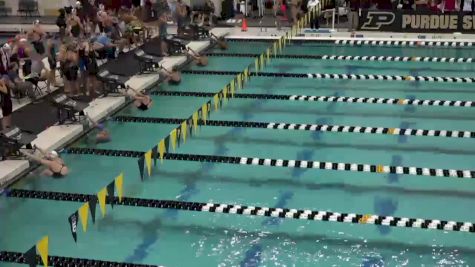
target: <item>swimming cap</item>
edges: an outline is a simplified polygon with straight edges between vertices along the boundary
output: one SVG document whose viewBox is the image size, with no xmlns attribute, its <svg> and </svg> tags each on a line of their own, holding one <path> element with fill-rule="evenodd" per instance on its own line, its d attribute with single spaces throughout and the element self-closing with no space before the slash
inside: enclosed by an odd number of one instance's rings
<svg viewBox="0 0 475 267">
<path fill-rule="evenodd" d="M 49 153 L 49 157 L 52 159 L 58 158 L 59 156 L 59 154 L 54 150 Z"/>
</svg>

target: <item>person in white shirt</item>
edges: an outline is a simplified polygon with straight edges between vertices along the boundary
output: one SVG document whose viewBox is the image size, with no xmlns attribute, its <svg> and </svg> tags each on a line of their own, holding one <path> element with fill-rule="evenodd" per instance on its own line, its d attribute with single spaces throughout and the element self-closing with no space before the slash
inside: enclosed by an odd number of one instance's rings
<svg viewBox="0 0 475 267">
<path fill-rule="evenodd" d="M 307 7 L 310 13 L 310 14 L 316 14 L 310 11 L 312 10 L 312 9 L 317 7 L 318 6 L 320 1 L 318 0 L 309 0 L 307 4 Z M 313 29 L 319 29 L 319 17 L 317 16 L 314 17 L 315 16 L 311 15 L 312 16 L 311 18 L 312 18 L 310 22 L 310 27 Z"/>
</svg>

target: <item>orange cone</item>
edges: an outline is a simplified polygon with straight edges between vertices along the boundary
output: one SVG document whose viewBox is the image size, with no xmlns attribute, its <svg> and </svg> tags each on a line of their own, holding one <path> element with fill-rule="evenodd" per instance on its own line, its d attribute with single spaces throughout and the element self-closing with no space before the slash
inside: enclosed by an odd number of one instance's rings
<svg viewBox="0 0 475 267">
<path fill-rule="evenodd" d="M 243 17 L 241 31 L 246 32 L 248 28 L 247 23 L 247 21 L 245 17 Z"/>
</svg>

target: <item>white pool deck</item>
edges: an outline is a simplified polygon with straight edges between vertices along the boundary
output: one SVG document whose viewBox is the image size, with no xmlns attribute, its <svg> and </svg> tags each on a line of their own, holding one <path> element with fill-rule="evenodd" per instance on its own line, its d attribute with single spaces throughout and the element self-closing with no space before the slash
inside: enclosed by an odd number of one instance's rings
<svg viewBox="0 0 475 267">
<path fill-rule="evenodd" d="M 327 32 L 309 33 L 294 39 L 331 40 L 353 40 L 384 41 L 388 40 L 399 41 L 416 41 L 461 42 L 475 42 L 475 35 L 461 34 L 437 34 L 415 33 L 391 33 L 369 32 L 357 32 L 353 33 L 357 37 L 352 37 L 350 32 Z M 73 139 L 82 134 L 84 130 L 82 125 L 70 125 L 66 126 L 53 126 L 40 133 L 37 138 L 33 143 L 42 148 L 49 150 L 61 148 Z M 272 28 L 249 28 L 247 32 L 242 32 L 238 26 L 233 28 L 216 28 L 211 31 L 216 35 L 231 38 L 256 39 L 276 39 L 283 35 L 285 31 Z M 126 101 L 124 97 L 106 97 L 94 100 L 86 110 L 86 113 L 95 120 L 99 120 L 109 115 L 125 104 Z M 0 162 L 0 188 L 14 181 L 17 176 L 29 168 L 29 163 L 25 160 L 8 160 Z M 154 85 L 159 81 L 159 74 L 144 74 L 130 77 L 126 84 L 137 90 L 144 90 Z M 160 63 L 166 68 L 182 64 L 186 62 L 186 56 L 166 57 Z M 196 51 L 202 51 L 210 45 L 209 41 L 196 41 L 188 44 L 188 47 Z M 15 107 L 16 109 L 25 104 L 23 104 Z"/>
<path fill-rule="evenodd" d="M 74 124 L 72 125 L 62 125 L 52 126 L 40 133 L 32 143 L 37 146 L 47 150 L 53 150 L 63 147 L 71 141 L 81 135 L 86 129 L 80 124 Z M 85 111 L 93 120 L 98 121 L 104 118 L 118 109 L 126 103 L 125 97 L 109 97 L 99 98 L 90 103 L 88 107 Z M 18 175 L 26 171 L 30 165 L 28 161 L 24 160 L 8 160 L 0 162 L 0 188 L 13 182 Z M 130 77 L 125 84 L 135 89 L 141 91 L 151 87 L 157 84 L 160 77 L 158 73 L 156 74 L 143 74 Z M 178 56 L 174 57 L 166 57 L 159 63 L 166 68 L 168 68 L 185 63 L 187 59 L 185 56 Z M 195 51 L 202 51 L 210 45 L 210 41 L 197 41 L 188 43 L 188 46 Z M 220 37 L 229 34 L 229 28 L 217 28 L 212 30 L 213 34 Z M 24 102 L 15 104 L 15 110 L 29 103 L 29 101 L 24 100 Z"/>
</svg>

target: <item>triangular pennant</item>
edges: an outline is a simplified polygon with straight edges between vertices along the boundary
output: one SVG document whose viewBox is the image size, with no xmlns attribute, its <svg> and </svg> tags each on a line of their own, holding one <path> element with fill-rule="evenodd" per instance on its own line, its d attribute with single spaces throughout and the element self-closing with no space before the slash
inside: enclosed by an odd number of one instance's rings
<svg viewBox="0 0 475 267">
<path fill-rule="evenodd" d="M 237 81 L 238 89 L 242 89 L 243 88 L 242 79 L 242 74 L 238 74 L 237 79 Z"/>
<path fill-rule="evenodd" d="M 226 100 L 227 100 L 228 94 L 228 88 L 226 85 L 223 89 L 223 99 Z"/>
<path fill-rule="evenodd" d="M 163 163 L 164 154 L 166 153 L 165 142 L 163 138 L 162 141 L 161 139 L 158 146 L 160 161 L 161 159 L 161 163 Z"/>
<path fill-rule="evenodd" d="M 173 129 L 170 133 L 170 138 L 172 146 L 173 151 L 177 150 L 176 149 L 176 147 L 177 133 L 176 129 Z"/>
<path fill-rule="evenodd" d="M 235 88 L 235 81 L 234 79 L 230 82 L 230 86 L 231 98 L 234 98 Z"/>
<path fill-rule="evenodd" d="M 266 59 L 268 63 L 270 60 L 270 49 L 269 47 L 266 51 L 266 54 L 267 58 Z"/>
<path fill-rule="evenodd" d="M 141 180 L 143 181 L 144 177 L 144 170 L 145 160 L 143 156 L 138 159 L 138 164 L 140 175 Z"/>
<path fill-rule="evenodd" d="M 165 137 L 164 141 L 165 145 L 165 149 L 167 153 L 168 152 L 170 151 L 170 145 L 169 147 L 170 141 L 170 137 L 169 135 Z"/>
<path fill-rule="evenodd" d="M 118 199 L 119 197 L 119 202 L 122 202 L 123 192 L 123 183 L 124 175 L 122 171 L 115 179 L 115 183 L 117 191 Z"/>
<path fill-rule="evenodd" d="M 152 165 L 156 166 L 157 162 L 158 154 L 158 146 L 154 146 L 152 149 L 152 154 L 153 162 L 154 164 Z"/>
<path fill-rule="evenodd" d="M 198 111 L 194 112 L 192 116 L 193 123 L 193 127 L 195 134 L 198 130 L 198 112 L 196 112 Z"/>
<path fill-rule="evenodd" d="M 31 267 L 36 267 L 37 265 L 37 260 L 36 245 L 35 245 L 26 252 L 24 254 L 25 263 Z"/>
<path fill-rule="evenodd" d="M 176 141 L 177 147 L 180 147 L 181 140 L 182 136 L 181 131 L 181 125 L 179 125 L 176 129 L 177 135 L 177 139 Z"/>
<path fill-rule="evenodd" d="M 148 176 L 151 177 L 152 173 L 152 150 L 148 150 L 144 155 L 145 163 L 145 165 L 147 169 Z"/>
<path fill-rule="evenodd" d="M 68 221 L 70 225 L 70 227 L 71 233 L 75 242 L 77 242 L 77 229 L 78 215 L 78 211 L 75 212 L 69 216 Z M 35 250 L 35 254 L 36 256 L 36 252 Z"/>
<path fill-rule="evenodd" d="M 88 202 L 86 202 L 80 207 L 78 211 L 80 219 L 81 219 L 82 226 L 83 228 L 83 232 L 87 232 L 88 219 L 89 211 L 89 206 Z"/>
<path fill-rule="evenodd" d="M 280 38 L 278 43 L 279 47 L 279 54 L 282 50 L 282 38 Z"/>
<path fill-rule="evenodd" d="M 92 222 L 95 223 L 96 214 L 97 198 L 94 194 L 89 200 L 88 203 L 89 203 L 89 207 L 91 215 Z"/>
<path fill-rule="evenodd" d="M 106 202 L 107 188 L 104 187 L 104 188 L 99 191 L 97 195 L 98 197 L 99 204 L 102 215 L 102 217 L 104 217 L 106 213 Z M 143 156 L 141 159 L 143 160 Z"/>
<path fill-rule="evenodd" d="M 255 61 L 255 73 L 257 74 L 259 71 L 259 58 L 256 58 Z"/>
<path fill-rule="evenodd" d="M 112 208 L 113 208 L 114 204 L 115 188 L 115 181 L 113 181 L 107 185 L 107 189 L 108 201 Z"/>
<path fill-rule="evenodd" d="M 219 100 L 220 102 L 219 97 L 219 93 L 218 93 L 214 95 L 213 98 L 214 105 L 215 111 L 217 111 L 219 107 Z"/>
<path fill-rule="evenodd" d="M 45 236 L 44 238 L 37 242 L 36 246 L 44 266 L 47 267 L 48 267 L 48 255 L 49 247 L 48 242 L 49 244 L 48 236 Z"/>
<path fill-rule="evenodd" d="M 206 123 L 208 115 L 208 104 L 206 103 L 204 104 L 203 105 L 201 109 L 202 109 L 202 117 L 201 117 L 205 125 L 206 125 Z"/>
<path fill-rule="evenodd" d="M 249 78 L 249 68 L 246 68 L 244 71 L 244 81 L 246 81 L 247 82 Z"/>
<path fill-rule="evenodd" d="M 260 62 L 261 70 L 263 68 L 265 64 L 264 55 L 265 54 L 261 54 L 260 57 Z"/>
<path fill-rule="evenodd" d="M 186 143 L 186 139 L 187 135 L 188 127 L 187 121 L 186 120 L 181 123 L 181 134 L 183 139 L 183 143 Z"/>
<path fill-rule="evenodd" d="M 187 121 L 188 129 L 189 132 L 188 133 L 190 138 L 193 137 L 193 121 L 192 116 L 190 116 Z"/>
<path fill-rule="evenodd" d="M 272 49 L 274 57 L 278 56 L 277 55 L 277 42 L 274 42 L 273 45 L 273 49 Z"/>
</svg>

